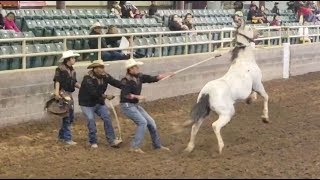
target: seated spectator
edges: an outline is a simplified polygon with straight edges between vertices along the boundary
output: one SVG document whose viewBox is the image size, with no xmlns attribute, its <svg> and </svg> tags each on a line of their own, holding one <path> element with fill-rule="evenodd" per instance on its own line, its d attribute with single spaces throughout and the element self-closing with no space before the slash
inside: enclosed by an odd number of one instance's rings
<svg viewBox="0 0 320 180">
<path fill-rule="evenodd" d="M 141 13 L 140 12 L 138 9 L 135 9 L 134 12 L 134 17 L 135 19 L 139 19 L 143 18 L 144 15 Z"/>
<path fill-rule="evenodd" d="M 281 22 L 280 17 L 278 14 L 275 14 L 273 18 L 273 20 L 270 25 L 273 26 L 281 26 Z"/>
<path fill-rule="evenodd" d="M 265 7 L 264 6 L 260 6 L 260 9 L 258 10 L 257 17 L 263 17 L 259 20 L 260 22 L 261 23 L 268 23 L 267 16 L 265 11 Z"/>
<path fill-rule="evenodd" d="M 0 30 L 4 28 L 4 19 L 2 14 L 1 13 L 2 6 L 0 3 Z"/>
<path fill-rule="evenodd" d="M 175 15 L 171 15 L 169 21 L 169 27 L 170 31 L 180 31 L 189 30 L 188 27 L 188 26 L 182 24 L 181 19 L 182 18 L 179 18 L 177 14 L 173 14 Z"/>
<path fill-rule="evenodd" d="M 241 1 L 235 1 L 234 3 L 234 7 L 235 13 L 233 17 L 235 23 L 239 22 L 239 18 L 240 18 L 242 19 L 244 15 L 243 14 L 243 10 L 242 12 L 243 8 L 243 2 Z"/>
<path fill-rule="evenodd" d="M 301 14 L 307 22 L 314 22 L 316 19 L 316 17 L 313 13 L 311 8 L 305 6 L 301 6 L 298 12 L 298 16 L 299 18 Z"/>
<path fill-rule="evenodd" d="M 113 15 L 119 18 L 121 17 L 121 7 L 120 7 L 118 2 L 116 1 L 114 1 L 113 5 L 112 3 L 111 14 L 109 15 Z"/>
<path fill-rule="evenodd" d="M 308 29 L 309 28 L 305 27 L 306 28 L 300 27 L 298 31 L 299 36 L 303 36 L 301 37 L 300 38 L 300 42 L 305 43 L 311 43 L 311 39 L 308 35 Z M 302 27 L 303 26 L 305 25 L 305 21 L 302 15 L 300 17 L 299 23 Z"/>
<path fill-rule="evenodd" d="M 119 52 L 115 51 L 102 51 L 101 54 L 101 59 L 104 61 L 120 60 L 125 59 Z M 102 28 L 100 23 L 98 22 L 94 24 L 93 24 L 91 28 L 90 28 L 91 30 L 90 35 L 102 35 Z M 89 41 L 89 45 L 90 49 L 98 49 L 98 39 L 96 38 L 90 38 Z M 105 38 L 102 38 L 101 41 L 101 48 L 108 48 L 108 44 L 106 42 Z M 111 44 L 110 42 L 108 43 L 113 45 L 111 40 Z"/>
<path fill-rule="evenodd" d="M 247 16 L 247 20 L 251 22 L 252 23 L 257 24 L 262 23 L 264 22 L 264 18 L 262 12 L 259 11 L 261 10 L 257 10 L 257 6 L 254 4 L 253 3 L 250 7 L 250 10 Z"/>
<path fill-rule="evenodd" d="M 280 3 L 276 2 L 275 3 L 273 9 L 271 10 L 271 14 L 272 13 L 276 14 L 280 16 L 280 9 L 279 11 L 278 4 Z"/>
<path fill-rule="evenodd" d="M 111 46 L 113 48 L 118 48 L 120 46 L 120 42 L 122 38 L 123 37 L 106 37 L 105 40 L 107 45 Z M 129 59 L 130 57 L 130 55 L 128 54 L 124 54 L 121 49 L 117 51 L 113 51 L 116 52 L 117 59 L 116 60 L 122 59 L 121 60 L 125 59 Z M 105 34 L 119 34 L 119 31 L 117 27 L 112 25 L 108 28 L 108 32 Z M 136 58 L 141 58 L 144 56 L 139 54 L 135 52 L 134 52 L 133 56 Z M 130 44 L 130 37 L 126 37 L 129 42 Z"/>
<path fill-rule="evenodd" d="M 151 1 L 151 5 L 149 7 L 149 16 L 153 16 L 156 15 L 157 11 L 157 7 L 155 3 L 157 2 L 155 1 Z"/>
<path fill-rule="evenodd" d="M 134 5 L 132 5 L 130 1 L 120 1 L 121 12 L 122 16 L 120 17 L 125 18 L 134 18 L 134 16 L 133 11 L 137 9 Z"/>
<path fill-rule="evenodd" d="M 188 30 L 194 30 L 193 21 L 192 23 L 193 17 L 194 16 L 190 13 L 187 13 L 183 22 L 183 25 L 186 25 L 188 28 Z"/>
<path fill-rule="evenodd" d="M 4 29 L 9 30 L 14 30 L 16 32 L 20 32 L 19 28 L 16 26 L 15 21 L 15 14 L 13 12 L 9 12 L 5 18 L 4 21 Z"/>
</svg>

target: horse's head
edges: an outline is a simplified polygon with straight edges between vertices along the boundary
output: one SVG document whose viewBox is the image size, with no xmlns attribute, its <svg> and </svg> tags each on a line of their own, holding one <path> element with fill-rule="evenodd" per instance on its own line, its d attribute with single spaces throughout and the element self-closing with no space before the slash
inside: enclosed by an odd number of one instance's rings
<svg viewBox="0 0 320 180">
<path fill-rule="evenodd" d="M 241 17 L 241 19 L 236 22 L 235 21 L 236 27 L 236 32 L 235 34 L 236 42 L 247 46 L 250 45 L 251 42 L 254 42 L 254 38 L 255 40 L 258 36 L 258 31 L 254 28 L 250 26 L 246 26 L 245 22 Z"/>
</svg>

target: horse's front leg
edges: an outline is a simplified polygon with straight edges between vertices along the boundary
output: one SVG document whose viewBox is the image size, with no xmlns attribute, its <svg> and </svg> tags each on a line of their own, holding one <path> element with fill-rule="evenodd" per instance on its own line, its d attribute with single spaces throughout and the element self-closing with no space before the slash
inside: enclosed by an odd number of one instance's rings
<svg viewBox="0 0 320 180">
<path fill-rule="evenodd" d="M 260 83 L 258 83 L 254 89 L 257 92 L 264 98 L 264 106 L 263 110 L 262 121 L 265 123 L 269 123 L 270 121 L 269 122 L 268 107 L 268 101 L 269 97 L 265 90 L 263 85 L 261 81 Z"/>
</svg>

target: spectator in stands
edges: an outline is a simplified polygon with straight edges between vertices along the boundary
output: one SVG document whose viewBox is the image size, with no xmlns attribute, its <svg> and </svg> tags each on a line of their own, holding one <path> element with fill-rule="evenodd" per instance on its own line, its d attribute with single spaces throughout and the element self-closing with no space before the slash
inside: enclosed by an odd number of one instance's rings
<svg viewBox="0 0 320 180">
<path fill-rule="evenodd" d="M 257 6 L 255 4 L 251 4 L 250 9 L 250 10 L 247 16 L 247 20 L 254 24 L 263 23 L 264 19 L 264 18 L 261 13 L 262 12 L 258 12 L 261 10 L 257 10 Z"/>
<path fill-rule="evenodd" d="M 267 16 L 265 11 L 265 7 L 264 6 L 260 6 L 260 9 L 258 10 L 257 17 L 263 17 L 260 19 L 260 23 L 268 23 Z"/>
<path fill-rule="evenodd" d="M 138 9 L 135 9 L 134 12 L 134 17 L 135 19 L 139 19 L 143 18 L 144 15 L 141 13 L 140 12 Z"/>
<path fill-rule="evenodd" d="M 243 7 L 243 2 L 241 1 L 235 1 L 234 5 L 235 13 L 236 14 L 240 16 L 238 17 L 243 17 L 243 11 L 242 13 Z"/>
<path fill-rule="evenodd" d="M 113 51 L 102 51 L 101 53 L 101 57 L 103 61 L 121 60 L 123 57 L 119 52 Z M 98 22 L 92 25 L 91 30 L 90 35 L 101 35 L 102 33 L 102 28 L 100 23 Z M 98 49 L 98 39 L 96 38 L 90 38 L 89 41 L 89 45 L 90 49 Z M 105 38 L 101 38 L 101 48 L 108 48 L 108 45 Z M 112 41 L 110 45 L 114 45 Z M 119 47 L 118 45 L 117 47 Z"/>
<path fill-rule="evenodd" d="M 281 26 L 281 22 L 280 17 L 278 14 L 275 14 L 273 18 L 273 20 L 270 25 L 273 26 Z"/>
<path fill-rule="evenodd" d="M 273 9 L 271 10 L 271 14 L 272 13 L 276 14 L 280 16 L 280 9 L 279 11 L 278 4 L 280 3 L 276 2 L 275 3 Z"/>
<path fill-rule="evenodd" d="M 19 28 L 16 26 L 15 21 L 15 14 L 13 12 L 9 12 L 5 18 L 4 21 L 4 28 L 8 30 L 14 30 L 16 32 L 20 32 Z"/>
<path fill-rule="evenodd" d="M 316 16 L 313 13 L 311 8 L 310 7 L 302 6 L 301 6 L 298 12 L 298 16 L 299 18 L 301 14 L 307 22 L 314 22 L 316 20 Z"/>
<path fill-rule="evenodd" d="M 0 2 L 0 30 L 4 28 L 4 20 L 3 16 L 1 12 L 2 8 L 2 4 Z"/>
<path fill-rule="evenodd" d="M 118 36 L 120 37 L 106 37 L 105 39 L 107 46 L 110 46 L 112 48 L 118 48 L 120 46 L 120 42 L 122 37 Z M 126 55 L 120 50 L 116 51 L 108 51 L 110 52 L 112 56 L 111 60 L 122 60 L 129 59 L 130 55 Z M 108 29 L 107 33 L 105 34 L 119 34 L 119 31 L 117 27 L 113 25 L 111 25 Z"/>
<path fill-rule="evenodd" d="M 128 4 L 128 1 L 120 1 L 121 12 L 122 16 L 120 17 L 125 18 L 134 18 L 133 10 L 136 9 L 138 9 L 130 3 L 130 0 Z"/>
<path fill-rule="evenodd" d="M 305 27 L 306 28 L 300 27 L 298 31 L 299 36 L 303 36 L 301 37 L 300 38 L 300 42 L 305 43 L 311 43 L 311 39 L 308 35 L 308 29 L 309 28 Z M 305 24 L 305 20 L 302 15 L 300 15 L 299 22 L 300 26 L 304 26 Z"/>
<path fill-rule="evenodd" d="M 173 14 L 175 15 L 171 15 L 169 21 L 169 29 L 172 31 L 181 31 L 188 30 L 188 26 L 182 24 L 181 18 L 179 18 L 177 14 Z"/>
<path fill-rule="evenodd" d="M 192 23 L 193 15 L 191 13 L 187 13 L 184 19 L 183 24 L 184 26 L 185 24 L 188 28 L 188 30 L 194 30 L 193 21 Z"/>
<path fill-rule="evenodd" d="M 151 5 L 149 7 L 149 16 L 153 16 L 156 15 L 157 11 L 156 1 L 151 1 Z"/>
<path fill-rule="evenodd" d="M 116 1 L 114 1 L 113 5 L 112 3 L 111 14 L 119 18 L 121 17 L 121 7 L 120 7 L 118 2 Z"/>
</svg>

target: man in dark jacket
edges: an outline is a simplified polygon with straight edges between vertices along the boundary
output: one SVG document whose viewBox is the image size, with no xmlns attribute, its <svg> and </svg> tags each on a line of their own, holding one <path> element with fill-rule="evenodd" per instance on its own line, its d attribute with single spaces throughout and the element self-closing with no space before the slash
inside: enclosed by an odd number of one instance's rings
<svg viewBox="0 0 320 180">
<path fill-rule="evenodd" d="M 105 133 L 108 143 L 113 147 L 119 147 L 121 140 L 116 139 L 109 111 L 105 104 L 105 100 L 106 98 L 110 100 L 114 98 L 113 96 L 104 95 L 108 85 L 109 84 L 120 89 L 122 86 L 121 82 L 115 79 L 104 71 L 104 62 L 101 60 L 97 60 L 92 63 L 87 69 L 93 69 L 88 72 L 88 74 L 84 76 L 79 93 L 79 105 L 87 120 L 89 142 L 92 148 L 98 148 L 97 142 L 97 138 L 96 134 L 97 132 L 95 120 L 95 114 L 99 116 L 103 120 Z"/>
</svg>

